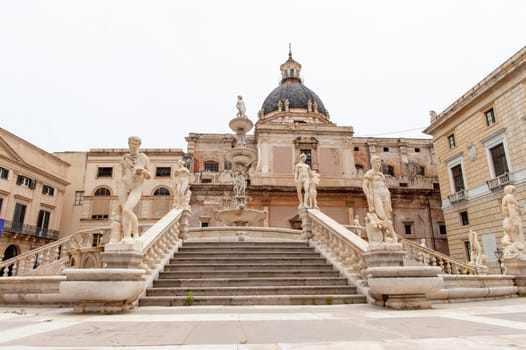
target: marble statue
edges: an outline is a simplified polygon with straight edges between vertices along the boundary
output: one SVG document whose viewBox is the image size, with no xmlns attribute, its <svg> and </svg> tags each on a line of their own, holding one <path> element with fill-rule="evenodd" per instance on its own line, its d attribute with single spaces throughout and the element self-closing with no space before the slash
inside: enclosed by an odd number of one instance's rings
<svg viewBox="0 0 526 350">
<path fill-rule="evenodd" d="M 312 112 L 312 102 L 310 98 L 309 98 L 307 102 L 307 108 L 308 112 Z"/>
<path fill-rule="evenodd" d="M 310 173 L 310 177 L 308 194 L 307 199 L 307 207 L 310 208 L 314 208 L 319 209 L 317 202 L 317 186 L 319 185 L 320 181 L 320 174 L 315 170 L 311 170 Z"/>
<path fill-rule="evenodd" d="M 373 155 L 371 159 L 372 168 L 365 173 L 362 188 L 366 196 L 368 205 L 368 213 L 366 219 L 367 234 L 374 231 L 374 237 L 379 239 L 378 232 L 382 232 L 382 241 L 387 241 L 396 243 L 398 240 L 392 222 L 392 215 L 391 198 L 390 193 L 385 182 L 385 177 L 381 170 L 382 162 L 380 157 Z"/>
<path fill-rule="evenodd" d="M 280 100 L 279 99 L 277 106 L 278 104 L 278 111 L 280 111 L 280 113 L 283 109 L 283 102 Z"/>
<path fill-rule="evenodd" d="M 469 234 L 469 239 L 471 250 L 471 260 L 470 265 L 475 266 L 482 266 L 485 264 L 486 258 L 484 254 L 482 254 L 482 250 L 481 245 L 478 238 L 478 233 L 475 231 L 470 229 Z"/>
<path fill-rule="evenodd" d="M 242 165 L 238 165 L 235 170 L 234 173 L 234 196 L 237 198 L 241 197 L 245 197 L 246 191 L 246 181 L 245 170 Z"/>
<path fill-rule="evenodd" d="M 284 103 L 285 109 L 285 111 L 289 111 L 290 101 L 287 99 L 286 98 Z"/>
<path fill-rule="evenodd" d="M 520 254 L 524 254 L 526 249 L 525 244 L 524 235 L 521 223 L 520 212 L 520 206 L 515 196 L 515 186 L 511 185 L 507 185 L 504 189 L 504 196 L 502 200 L 503 227 L 504 235 L 502 239 L 502 244 L 504 247 L 504 256 L 512 257 Z"/>
<path fill-rule="evenodd" d="M 189 206 L 190 198 L 191 196 L 190 185 L 193 181 L 193 177 L 190 171 L 186 168 L 183 160 L 179 160 L 175 162 L 174 178 L 175 176 L 175 187 L 174 208 L 184 208 Z"/>
<path fill-rule="evenodd" d="M 313 110 L 313 112 L 318 113 L 318 105 L 316 101 L 315 100 L 312 106 Z"/>
<path fill-rule="evenodd" d="M 430 110 L 432 111 L 429 111 L 431 121 L 435 120 L 437 118 L 437 114 L 434 110 Z"/>
<path fill-rule="evenodd" d="M 246 107 L 244 103 L 243 99 L 241 95 L 239 95 L 237 96 L 238 100 L 236 106 L 236 107 L 238 110 L 237 117 L 245 117 L 246 119 Z"/>
<path fill-rule="evenodd" d="M 143 153 L 139 152 L 139 148 L 141 144 L 141 139 L 135 135 L 128 138 L 129 153 L 125 154 L 121 161 L 121 174 L 119 190 L 119 200 L 122 211 L 121 215 L 122 235 L 123 240 L 129 240 L 138 238 L 139 234 L 137 217 L 133 211 L 136 206 L 140 201 L 142 193 L 142 187 L 145 179 L 150 179 L 151 175 L 149 169 L 150 163 L 148 157 Z"/>
<path fill-rule="evenodd" d="M 297 192 L 299 203 L 299 207 L 308 207 L 308 201 L 310 182 L 310 172 L 311 170 L 309 165 L 305 163 L 307 156 L 303 152 L 300 156 L 299 162 L 295 165 L 294 176 Z"/>
</svg>

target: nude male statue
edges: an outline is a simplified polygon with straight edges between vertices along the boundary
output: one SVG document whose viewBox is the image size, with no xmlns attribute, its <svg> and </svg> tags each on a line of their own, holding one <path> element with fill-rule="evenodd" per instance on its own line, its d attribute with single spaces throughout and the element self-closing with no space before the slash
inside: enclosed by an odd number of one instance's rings
<svg viewBox="0 0 526 350">
<path fill-rule="evenodd" d="M 119 190 L 119 200 L 122 211 L 121 221 L 123 234 L 123 240 L 131 240 L 133 235 L 135 239 L 139 237 L 137 217 L 133 211 L 136 206 L 139 202 L 142 194 L 141 190 L 145 179 L 150 179 L 151 175 L 149 171 L 149 158 L 143 153 L 139 152 L 139 148 L 141 144 L 141 139 L 135 135 L 128 138 L 129 153 L 123 156 L 121 163 L 121 176 Z"/>
<path fill-rule="evenodd" d="M 307 164 L 305 162 L 307 158 L 306 154 L 302 153 L 300 156 L 299 162 L 295 165 L 294 178 L 297 190 L 298 197 L 299 203 L 299 207 L 308 207 L 308 201 L 310 181 L 310 166 Z M 303 190 L 304 194 L 302 197 L 302 191 Z"/>
<path fill-rule="evenodd" d="M 512 255 L 526 250 L 523 230 L 521 225 L 520 210 L 520 206 L 515 196 L 515 186 L 509 185 L 504 188 L 504 194 L 502 201 L 503 227 L 504 235 L 502 239 L 502 243 L 505 247 L 504 251 L 506 255 Z"/>
</svg>

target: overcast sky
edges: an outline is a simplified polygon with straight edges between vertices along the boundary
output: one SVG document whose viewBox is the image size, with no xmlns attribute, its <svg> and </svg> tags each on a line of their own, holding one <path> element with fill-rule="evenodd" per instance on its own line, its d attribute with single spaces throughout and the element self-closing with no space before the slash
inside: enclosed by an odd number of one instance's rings
<svg viewBox="0 0 526 350">
<path fill-rule="evenodd" d="M 301 63 L 304 84 L 318 94 L 336 124 L 354 127 L 355 136 L 430 137 L 419 132 L 429 125 L 429 110 L 440 112 L 526 44 L 526 0 L 466 1 L 329 1 L 288 0 L 242 1 L 68 1 L 0 1 L 0 126 L 47 151 L 79 151 L 105 147 L 125 148 L 130 135 L 142 136 L 144 148 L 186 148 L 184 137 L 191 133 L 229 133 L 228 123 L 236 114 L 236 95 L 243 95 L 249 117 L 255 122 L 264 99 L 280 83 L 279 65 L 286 60 L 290 41 L 294 59 Z"/>
</svg>

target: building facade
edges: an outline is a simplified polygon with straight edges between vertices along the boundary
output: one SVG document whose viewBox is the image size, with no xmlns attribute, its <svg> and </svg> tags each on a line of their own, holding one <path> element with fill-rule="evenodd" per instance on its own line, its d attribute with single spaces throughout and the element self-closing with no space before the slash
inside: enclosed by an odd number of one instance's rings
<svg viewBox="0 0 526 350">
<path fill-rule="evenodd" d="M 450 255 L 455 258 L 470 260 L 469 229 L 478 232 L 487 259 L 494 262 L 497 258 L 500 241 L 503 235 L 501 205 L 504 186 L 511 184 L 516 186 L 516 198 L 523 204 L 526 198 L 526 46 L 504 63 L 451 105 L 439 114 L 431 113 L 431 125 L 424 131 L 433 136 L 435 153 L 438 161 L 437 166 L 441 188 L 442 204 L 447 230 Z M 522 222 L 526 220 L 526 214 L 522 212 Z"/>
<path fill-rule="evenodd" d="M 343 225 L 365 224 L 364 219 L 367 212 L 367 201 L 362 189 L 363 175 L 371 168 L 370 157 L 377 154 L 383 161 L 382 168 L 391 193 L 395 229 L 401 236 L 420 243 L 424 238 L 428 247 L 448 254 L 447 237 L 441 207 L 440 192 L 432 140 L 425 139 L 354 137 L 354 127 L 336 125 L 319 96 L 303 84 L 300 64 L 290 56 L 280 67 L 282 81 L 264 100 L 255 121 L 254 133 L 246 136 L 246 145 L 257 153 L 257 159 L 248 169 L 247 194 L 249 207 L 266 211 L 267 217 L 258 224 L 266 227 L 301 228 L 301 222 L 298 216 L 298 198 L 294 181 L 294 167 L 302 153 L 307 156 L 307 163 L 321 175 L 318 189 L 318 204 L 323 211 Z M 191 226 L 222 226 L 215 216 L 215 211 L 234 207 L 232 166 L 225 158 L 225 152 L 236 145 L 236 134 L 191 133 L 186 137 L 187 151 L 179 149 L 141 149 L 150 159 L 151 180 L 145 181 L 142 200 L 135 210 L 141 224 L 153 224 L 172 207 L 175 182 L 173 165 L 179 160 L 183 160 L 193 175 L 190 204 L 192 209 Z M 55 210 L 62 210 L 63 216 L 54 216 L 53 227 L 59 228 L 62 236 L 86 229 L 108 226 L 117 207 L 121 159 L 128 149 L 93 149 L 87 152 L 60 152 L 51 157 L 50 167 L 58 167 L 53 171 L 62 174 L 52 185 L 61 191 L 60 201 Z M 1 218 L 13 212 L 13 208 L 6 209 L 4 201 Z M 37 162 L 34 167 L 45 167 Z M 46 178 L 41 184 L 50 183 Z"/>
<path fill-rule="evenodd" d="M 64 207 L 64 195 L 69 184 L 67 180 L 68 163 L 1 128 L 0 129 L 0 228 L 0 251 L 3 261 L 51 241 L 58 239 L 61 232 L 61 219 Z"/>
</svg>

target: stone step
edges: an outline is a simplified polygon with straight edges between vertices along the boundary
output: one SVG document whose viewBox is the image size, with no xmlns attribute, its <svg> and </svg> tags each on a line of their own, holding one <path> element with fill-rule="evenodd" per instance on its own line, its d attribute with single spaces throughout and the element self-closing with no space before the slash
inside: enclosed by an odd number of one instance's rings
<svg viewBox="0 0 526 350">
<path fill-rule="evenodd" d="M 326 263 L 318 264 L 314 263 L 304 264 L 284 264 L 258 263 L 239 265 L 241 264 L 218 264 L 214 263 L 208 264 L 181 264 L 169 264 L 165 265 L 164 272 L 175 271 L 235 271 L 244 270 L 248 271 L 272 270 L 276 271 L 279 270 L 295 270 L 299 271 L 308 270 L 329 271 L 333 271 L 333 267 Z"/>
<path fill-rule="evenodd" d="M 217 296 L 256 295 L 314 295 L 325 294 L 329 295 L 334 294 L 356 294 L 356 288 L 349 286 L 333 286 L 330 285 L 326 286 L 264 286 L 242 287 L 194 287 L 190 288 L 186 287 L 149 288 L 145 291 L 147 296 L 186 296 L 190 295 L 197 296 Z"/>
<path fill-rule="evenodd" d="M 238 257 L 266 258 L 269 257 L 283 257 L 284 255 L 288 257 L 319 257 L 319 254 L 312 252 L 277 252 L 255 253 L 248 252 L 226 253 L 218 253 L 214 252 L 202 253 L 196 253 L 190 252 L 180 251 L 175 254 L 175 256 L 182 258 L 224 258 L 232 257 L 233 254 Z"/>
<path fill-rule="evenodd" d="M 244 295 L 234 296 L 176 296 L 152 297 L 144 297 L 140 299 L 139 306 L 180 306 L 203 305 L 320 305 L 343 304 L 361 304 L 366 303 L 366 296 L 355 294 L 346 294 L 344 295 L 280 295 L 248 296 Z"/>
<path fill-rule="evenodd" d="M 208 264 L 212 263 L 221 264 L 236 264 L 240 265 L 264 263 L 279 264 L 320 264 L 327 263 L 327 260 L 319 256 L 306 258 L 302 257 L 278 257 L 256 258 L 247 257 L 245 258 L 232 257 L 216 258 L 181 258 L 176 255 L 176 257 L 169 260 L 169 265 L 180 264 Z"/>
<path fill-rule="evenodd" d="M 223 247 L 261 247 L 278 248 L 291 247 L 295 248 L 300 247 L 309 247 L 309 243 L 305 241 L 291 242 L 231 242 L 227 241 L 221 242 L 213 241 L 207 242 L 203 241 L 195 242 L 189 242 L 185 241 L 183 244 L 183 248 L 192 247 L 212 247 L 216 248 Z"/>
<path fill-rule="evenodd" d="M 198 287 L 209 287 L 213 286 L 217 287 L 258 286 L 302 286 L 325 285 L 347 285 L 347 279 L 343 277 L 319 277 L 281 278 L 277 277 L 275 278 L 219 278 L 197 279 L 158 279 L 153 282 L 153 287 L 159 287 L 163 288 L 170 287 L 185 287 L 189 288 Z"/>
<path fill-rule="evenodd" d="M 183 253 L 202 253 L 227 254 L 248 253 L 252 254 L 267 253 L 271 253 L 275 254 L 280 253 L 304 253 L 317 254 L 313 248 L 307 247 L 292 247 L 288 248 L 284 247 L 182 247 L 176 255 Z"/>
<path fill-rule="evenodd" d="M 340 277 L 339 272 L 334 270 L 303 270 L 299 271 L 289 270 L 240 270 L 236 271 L 192 271 L 160 272 L 159 279 L 177 279 L 200 278 L 251 278 L 288 277 Z"/>
</svg>

